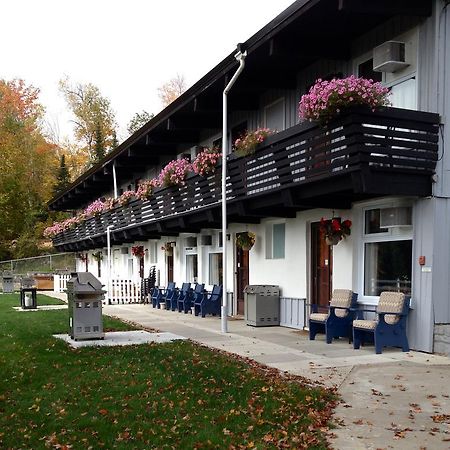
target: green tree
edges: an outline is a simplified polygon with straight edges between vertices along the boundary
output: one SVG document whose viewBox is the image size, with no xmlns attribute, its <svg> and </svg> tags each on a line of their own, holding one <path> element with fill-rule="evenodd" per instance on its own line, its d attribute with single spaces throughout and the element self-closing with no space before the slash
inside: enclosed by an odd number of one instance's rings
<svg viewBox="0 0 450 450">
<path fill-rule="evenodd" d="M 70 182 L 70 176 L 68 168 L 66 164 L 66 158 L 64 154 L 62 154 L 60 160 L 60 164 L 58 169 L 56 183 L 54 187 L 54 191 L 53 192 L 54 196 L 58 195 L 59 193 L 63 191 L 69 186 Z"/>
<path fill-rule="evenodd" d="M 143 126 L 154 117 L 154 114 L 148 112 L 144 110 L 141 112 L 136 112 L 133 116 L 128 124 L 127 129 L 130 135 L 131 135 L 141 128 Z"/>
<path fill-rule="evenodd" d="M 106 155 L 106 151 L 104 139 L 102 132 L 102 128 L 100 123 L 97 123 L 95 130 L 94 139 L 93 157 L 92 161 L 93 163 L 97 163 L 102 160 L 105 156 Z"/>
<path fill-rule="evenodd" d="M 86 153 L 91 164 L 98 161 L 98 155 L 111 148 L 113 144 L 116 126 L 115 114 L 111 107 L 109 99 L 103 96 L 98 88 L 94 85 L 90 83 L 84 84 L 72 84 L 67 78 L 60 81 L 59 85 L 67 103 L 74 116 L 74 126 L 75 136 Z"/>
</svg>

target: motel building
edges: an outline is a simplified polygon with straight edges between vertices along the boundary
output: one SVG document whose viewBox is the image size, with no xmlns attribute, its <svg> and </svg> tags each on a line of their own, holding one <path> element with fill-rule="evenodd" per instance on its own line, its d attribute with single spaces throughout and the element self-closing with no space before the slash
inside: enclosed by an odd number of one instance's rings
<svg viewBox="0 0 450 450">
<path fill-rule="evenodd" d="M 450 12 L 446 0 L 334 0 L 298 0 L 238 48 L 246 52 L 245 67 L 228 94 L 227 163 L 227 233 L 221 232 L 221 162 L 215 172 L 203 176 L 190 172 L 182 186 L 155 187 L 148 199 L 132 198 L 52 236 L 56 250 L 79 253 L 78 271 L 89 270 L 106 284 L 111 280 L 124 286 L 139 286 L 141 278 L 155 274 L 157 286 L 165 286 L 172 280 L 180 287 L 183 282 L 204 283 L 207 290 L 223 281 L 222 249 L 227 246 L 227 283 L 225 287 L 230 315 L 244 314 L 244 289 L 249 283 L 280 286 L 281 327 L 307 328 L 309 304 L 328 305 L 332 289 L 350 289 L 357 293 L 359 305 L 376 305 L 382 291 L 401 291 L 411 297 L 407 336 L 412 350 L 450 353 L 445 336 L 450 334 L 450 150 L 450 130 L 446 122 L 450 119 Z M 199 81 L 50 202 L 51 210 L 80 212 L 97 199 L 120 197 L 126 191 L 136 191 L 142 181 L 156 178 L 169 161 L 180 159 L 194 160 L 205 148 L 222 148 L 222 93 L 239 66 L 234 51 L 202 77 Z M 300 100 L 319 79 L 345 78 L 352 75 L 372 79 L 389 88 L 391 105 L 374 111 L 362 107 L 345 110 L 325 124 L 300 120 L 298 110 Z M 251 155 L 240 156 L 233 151 L 233 142 L 245 133 L 268 127 L 272 132 Z M 320 219 L 351 220 L 351 234 L 333 246 L 324 239 Z M 255 243 L 249 251 L 235 244 L 241 233 L 255 234 Z M 108 259 L 108 236 L 112 255 Z"/>
</svg>

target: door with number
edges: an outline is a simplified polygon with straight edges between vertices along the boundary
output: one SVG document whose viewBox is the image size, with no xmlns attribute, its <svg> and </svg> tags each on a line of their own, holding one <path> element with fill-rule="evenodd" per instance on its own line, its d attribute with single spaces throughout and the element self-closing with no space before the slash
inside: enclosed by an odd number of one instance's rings
<svg viewBox="0 0 450 450">
<path fill-rule="evenodd" d="M 244 315 L 244 289 L 249 283 L 249 250 L 244 250 L 240 247 L 236 245 L 236 271 L 237 281 L 236 285 L 237 291 L 236 290 L 237 308 L 237 315 Z"/>
<path fill-rule="evenodd" d="M 332 246 L 328 245 L 325 240 L 325 233 L 320 227 L 320 223 L 312 223 L 311 228 L 311 303 L 321 306 L 328 306 L 331 297 L 332 287 Z"/>
</svg>

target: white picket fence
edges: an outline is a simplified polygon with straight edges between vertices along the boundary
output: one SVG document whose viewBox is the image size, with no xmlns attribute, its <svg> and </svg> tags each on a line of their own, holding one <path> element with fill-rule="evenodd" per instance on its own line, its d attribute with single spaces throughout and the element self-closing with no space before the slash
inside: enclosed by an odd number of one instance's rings
<svg viewBox="0 0 450 450">
<path fill-rule="evenodd" d="M 109 295 L 105 294 L 105 304 L 108 298 L 111 304 L 118 304 L 141 303 L 141 284 L 140 280 L 120 279 L 112 279 L 109 288 L 111 291 Z M 67 288 L 67 282 L 71 276 L 69 275 L 64 275 L 54 274 L 54 291 L 59 293 L 64 292 Z M 107 283 L 104 279 L 100 281 L 105 285 L 104 290 L 108 289 Z"/>
<path fill-rule="evenodd" d="M 108 297 L 111 304 L 120 304 L 141 303 L 141 280 L 119 279 L 112 279 L 110 285 L 110 292 Z"/>
<path fill-rule="evenodd" d="M 65 292 L 65 291 L 67 287 L 67 281 L 70 279 L 71 275 L 67 274 L 56 274 L 52 277 L 54 277 L 54 292 L 60 293 Z"/>
</svg>

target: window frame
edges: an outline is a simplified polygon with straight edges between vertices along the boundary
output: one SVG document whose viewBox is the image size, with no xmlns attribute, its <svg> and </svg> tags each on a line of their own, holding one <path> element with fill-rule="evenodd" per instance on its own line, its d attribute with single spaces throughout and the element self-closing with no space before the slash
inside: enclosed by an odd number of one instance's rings
<svg viewBox="0 0 450 450">
<path fill-rule="evenodd" d="M 413 296 L 414 256 L 414 233 L 413 226 L 407 227 L 389 228 L 387 232 L 377 233 L 365 233 L 365 220 L 366 212 L 371 210 L 402 206 L 411 206 L 411 203 L 399 202 L 386 202 L 382 203 L 369 205 L 361 208 L 361 222 L 359 231 L 360 233 L 359 258 L 358 270 L 359 272 L 359 291 L 361 294 L 361 300 L 368 304 L 377 305 L 379 300 L 379 296 L 375 296 L 365 295 L 365 280 L 366 244 L 373 243 L 393 242 L 402 241 L 411 241 L 412 245 L 411 260 L 412 258 L 411 283 L 411 297 Z"/>
<path fill-rule="evenodd" d="M 282 260 L 286 259 L 286 221 L 276 221 L 274 222 L 270 222 L 266 223 L 265 228 L 265 260 Z M 273 240 L 274 232 L 274 226 L 283 224 L 284 228 L 284 248 L 283 257 L 274 257 L 274 238 Z M 270 254 L 268 251 L 269 241 L 270 243 Z M 269 239 L 268 232 L 270 228 L 270 237 Z"/>
<path fill-rule="evenodd" d="M 283 103 L 283 123 L 282 127 L 284 127 L 280 130 L 273 130 L 278 133 L 282 131 L 286 130 L 286 106 L 285 97 L 281 97 L 276 100 L 264 106 L 263 111 L 263 119 L 264 127 L 267 128 L 267 111 L 270 107 L 271 108 L 279 103 Z"/>
</svg>

